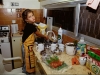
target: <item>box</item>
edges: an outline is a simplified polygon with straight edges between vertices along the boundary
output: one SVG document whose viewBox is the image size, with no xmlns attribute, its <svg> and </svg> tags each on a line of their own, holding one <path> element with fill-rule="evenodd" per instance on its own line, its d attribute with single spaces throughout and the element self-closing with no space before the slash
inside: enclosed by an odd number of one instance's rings
<svg viewBox="0 0 100 75">
<path fill-rule="evenodd" d="M 100 61 L 98 61 L 94 59 L 88 55 L 87 54 L 87 58 L 86 67 L 91 70 L 94 74 L 99 75 L 100 75 Z"/>
</svg>

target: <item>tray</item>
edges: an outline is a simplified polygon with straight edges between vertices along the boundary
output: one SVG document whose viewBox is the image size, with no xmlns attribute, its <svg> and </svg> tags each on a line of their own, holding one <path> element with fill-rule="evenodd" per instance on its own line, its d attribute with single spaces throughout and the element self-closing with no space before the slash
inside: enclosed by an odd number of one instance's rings
<svg viewBox="0 0 100 75">
<path fill-rule="evenodd" d="M 54 55 L 53 56 L 47 57 L 45 60 L 45 64 L 51 68 L 56 70 L 60 70 L 65 67 L 69 67 L 68 66 L 64 61 L 60 61 L 58 57 L 59 56 Z"/>
</svg>

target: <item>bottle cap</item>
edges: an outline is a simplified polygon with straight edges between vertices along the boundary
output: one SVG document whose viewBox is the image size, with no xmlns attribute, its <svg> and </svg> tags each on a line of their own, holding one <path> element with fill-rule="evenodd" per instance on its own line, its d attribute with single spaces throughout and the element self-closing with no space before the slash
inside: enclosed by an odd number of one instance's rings
<svg viewBox="0 0 100 75">
<path fill-rule="evenodd" d="M 84 41 L 84 37 L 81 37 L 80 40 L 81 42 Z"/>
<path fill-rule="evenodd" d="M 85 44 L 84 39 L 84 37 L 81 37 L 80 41 L 78 42 L 83 43 Z"/>
</svg>

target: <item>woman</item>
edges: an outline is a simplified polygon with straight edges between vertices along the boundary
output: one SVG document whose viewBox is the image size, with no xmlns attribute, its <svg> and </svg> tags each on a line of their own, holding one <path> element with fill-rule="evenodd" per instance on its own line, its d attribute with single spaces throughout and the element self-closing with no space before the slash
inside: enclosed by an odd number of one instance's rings
<svg viewBox="0 0 100 75">
<path fill-rule="evenodd" d="M 35 34 L 40 37 L 42 37 L 46 39 L 48 39 L 48 37 L 40 33 L 40 32 L 34 24 L 35 20 L 35 17 L 32 10 L 28 9 L 27 8 L 24 12 L 23 10 L 22 16 L 25 26 L 23 31 L 22 42 L 22 50 L 23 64 L 23 69 L 22 67 L 23 72 L 27 74 L 27 75 L 30 74 L 35 73 L 35 56 L 33 50 L 34 43 L 35 39 L 35 35 L 34 37 Z"/>
</svg>

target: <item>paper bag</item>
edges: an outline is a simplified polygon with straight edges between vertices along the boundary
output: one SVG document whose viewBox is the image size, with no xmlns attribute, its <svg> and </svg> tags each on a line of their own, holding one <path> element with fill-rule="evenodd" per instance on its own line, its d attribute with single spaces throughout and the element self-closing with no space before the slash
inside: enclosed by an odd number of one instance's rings
<svg viewBox="0 0 100 75">
<path fill-rule="evenodd" d="M 99 4 L 100 0 L 87 0 L 87 1 L 86 5 L 91 8 L 96 10 Z"/>
</svg>

